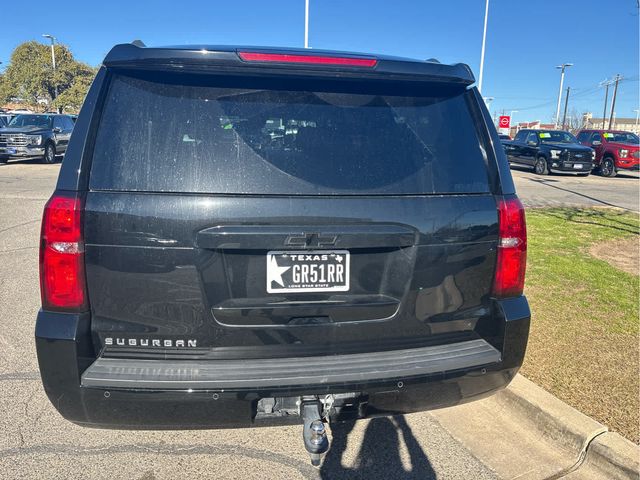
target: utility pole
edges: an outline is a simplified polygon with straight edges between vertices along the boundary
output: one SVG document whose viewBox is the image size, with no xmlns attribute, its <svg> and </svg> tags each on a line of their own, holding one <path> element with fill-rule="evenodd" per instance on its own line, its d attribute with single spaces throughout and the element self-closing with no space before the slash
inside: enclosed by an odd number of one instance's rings
<svg viewBox="0 0 640 480">
<path fill-rule="evenodd" d="M 637 134 L 638 128 L 638 127 L 640 119 L 640 109 L 636 109 L 634 110 L 636 113 L 636 123 L 635 121 L 636 132 Z"/>
<path fill-rule="evenodd" d="M 304 48 L 309 48 L 308 41 L 309 18 L 309 0 L 305 0 L 305 22 L 304 43 Z"/>
<path fill-rule="evenodd" d="M 488 16 L 489 4 L 489 0 L 486 0 L 485 11 L 484 23 L 482 44 L 481 51 L 481 58 L 479 74 L 478 85 L 478 91 L 480 92 L 482 91 L 483 75 L 484 61 L 485 51 L 486 37 Z"/>
<path fill-rule="evenodd" d="M 605 92 L 604 108 L 603 112 L 602 123 L 602 129 L 604 130 L 605 128 L 606 116 L 607 109 L 608 93 L 608 89 L 611 82 L 606 80 L 600 83 L 600 85 L 606 87 Z"/>
<path fill-rule="evenodd" d="M 574 65 L 571 63 L 564 63 L 561 65 L 555 67 L 561 70 L 561 75 L 559 91 L 558 96 L 557 107 L 555 119 L 555 128 L 557 129 L 559 125 L 559 120 L 561 100 L 565 70 L 568 66 L 569 67 Z"/>
<path fill-rule="evenodd" d="M 612 101 L 611 111 L 609 121 L 609 131 L 612 127 L 613 119 L 617 92 L 618 84 L 621 78 L 620 74 L 617 74 L 614 80 L 615 82 L 614 91 Z"/>
<path fill-rule="evenodd" d="M 570 92 L 570 87 L 567 87 L 567 89 L 565 101 L 564 111 L 562 123 L 562 128 L 564 131 L 566 121 L 568 104 Z"/>
</svg>

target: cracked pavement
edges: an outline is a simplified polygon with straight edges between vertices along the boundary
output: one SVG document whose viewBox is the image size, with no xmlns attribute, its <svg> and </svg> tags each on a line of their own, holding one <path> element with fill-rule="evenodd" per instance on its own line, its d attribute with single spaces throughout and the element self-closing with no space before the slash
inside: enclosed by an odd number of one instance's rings
<svg viewBox="0 0 640 480">
<path fill-rule="evenodd" d="M 312 467 L 302 444 L 300 426 L 270 428 L 188 431 L 127 431 L 88 429 L 71 424 L 60 417 L 46 397 L 40 383 L 33 337 L 35 317 L 39 306 L 38 275 L 38 245 L 41 211 L 55 184 L 60 165 L 42 165 L 29 160 L 0 165 L 0 444 L 0 479 L 64 478 L 145 480 L 191 478 L 352 478 L 488 479 L 497 477 L 428 413 L 363 421 L 334 428 L 331 433 L 333 446 L 320 470 Z M 588 203 L 581 195 L 550 188 L 543 190 L 535 175 L 528 172 L 515 172 L 516 183 L 526 205 Z M 615 182 L 616 191 L 598 195 L 612 203 L 626 201 L 629 208 L 637 201 L 638 176 L 618 179 L 580 178 L 584 195 L 594 196 L 591 187 L 610 189 Z"/>
<path fill-rule="evenodd" d="M 128 431 L 89 429 L 74 425 L 60 417 L 46 397 L 40 383 L 33 336 L 35 318 L 40 303 L 38 285 L 38 242 L 42 208 L 55 186 L 59 165 L 42 165 L 28 160 L 0 165 L 0 354 L 0 479 L 111 479 L 144 480 L 194 478 L 372 478 L 472 478 L 489 479 L 497 477 L 441 427 L 428 413 L 390 419 L 377 419 L 340 427 L 332 431 L 334 446 L 320 470 L 311 466 L 302 443 L 300 426 L 270 428 L 188 431 Z"/>
</svg>

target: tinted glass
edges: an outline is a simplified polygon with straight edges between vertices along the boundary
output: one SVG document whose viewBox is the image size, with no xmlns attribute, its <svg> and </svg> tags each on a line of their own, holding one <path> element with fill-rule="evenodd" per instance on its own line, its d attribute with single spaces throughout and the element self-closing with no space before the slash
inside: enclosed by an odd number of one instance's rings
<svg viewBox="0 0 640 480">
<path fill-rule="evenodd" d="M 211 85 L 160 83 L 118 75 L 112 80 L 95 142 L 90 184 L 93 189 L 176 192 L 279 194 L 384 194 L 485 192 L 489 190 L 486 169 L 478 138 L 464 94 L 444 98 L 388 96 L 383 95 L 216 87 Z"/>
<path fill-rule="evenodd" d="M 587 141 L 589 134 L 589 132 L 582 132 L 578 134 L 577 139 L 580 143 L 583 143 Z"/>
<path fill-rule="evenodd" d="M 600 133 L 595 132 L 591 138 L 591 142 L 596 141 L 602 141 L 602 138 L 600 134 Z"/>
<path fill-rule="evenodd" d="M 69 117 L 63 117 L 64 127 L 65 130 L 72 130 L 74 126 L 74 124 L 71 118 Z"/>
<path fill-rule="evenodd" d="M 63 118 L 61 117 L 54 117 L 54 121 L 53 124 L 54 128 L 59 128 L 62 130 L 64 130 L 64 125 Z"/>
<path fill-rule="evenodd" d="M 42 128 L 52 128 L 53 117 L 49 115 L 38 115 L 22 114 L 18 115 L 12 119 L 9 125 L 12 127 L 19 127 L 32 126 Z"/>
<path fill-rule="evenodd" d="M 536 133 L 531 132 L 531 133 L 528 134 L 527 139 L 527 143 L 530 142 L 534 143 L 532 144 L 537 144 L 538 142 Z"/>
<path fill-rule="evenodd" d="M 639 144 L 639 137 L 631 132 L 608 132 L 604 134 L 607 139 L 607 141 L 612 142 L 628 143 L 635 144 Z"/>
<path fill-rule="evenodd" d="M 544 143 L 578 143 L 576 138 L 568 132 L 562 131 L 543 131 L 538 134 L 540 140 Z"/>
<path fill-rule="evenodd" d="M 513 141 L 524 142 L 526 137 L 527 133 L 526 131 L 521 131 L 517 133 Z"/>
</svg>

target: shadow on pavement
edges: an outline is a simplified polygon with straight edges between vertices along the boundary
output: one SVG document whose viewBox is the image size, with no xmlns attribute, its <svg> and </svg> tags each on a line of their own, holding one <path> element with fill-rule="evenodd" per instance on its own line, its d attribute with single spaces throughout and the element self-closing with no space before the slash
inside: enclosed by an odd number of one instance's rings
<svg viewBox="0 0 640 480">
<path fill-rule="evenodd" d="M 389 479 L 395 478 L 432 480 L 437 478 L 429 460 L 414 436 L 410 427 L 403 416 L 374 418 L 369 422 L 360 449 L 354 462 L 354 467 L 344 467 L 341 463 L 347 447 L 347 439 L 354 427 L 355 422 L 336 423 L 331 426 L 332 436 L 332 444 L 320 470 L 320 476 L 324 479 L 382 478 Z M 403 442 L 409 457 L 411 467 L 408 471 L 403 465 L 400 454 L 401 441 Z"/>
<path fill-rule="evenodd" d="M 6 163 L 0 162 L 0 167 L 10 167 L 13 165 L 46 165 L 41 159 L 37 158 L 31 158 L 27 159 L 11 159 Z M 62 163 L 63 157 L 62 155 L 57 155 L 55 163 L 49 164 L 52 166 L 58 165 Z"/>
<path fill-rule="evenodd" d="M 624 210 L 633 211 L 633 210 L 614 204 L 610 203 L 594 197 L 584 194 L 568 188 L 564 188 L 557 185 L 551 185 L 548 180 L 542 179 L 533 179 L 531 180 L 538 183 L 541 185 L 543 185 L 573 194 L 590 200 L 597 203 L 607 206 L 624 209 Z"/>
</svg>

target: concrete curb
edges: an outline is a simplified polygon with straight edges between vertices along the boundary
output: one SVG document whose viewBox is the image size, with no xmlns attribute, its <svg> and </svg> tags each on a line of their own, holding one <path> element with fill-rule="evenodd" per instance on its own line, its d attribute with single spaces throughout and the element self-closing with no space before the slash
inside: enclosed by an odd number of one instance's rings
<svg viewBox="0 0 640 480">
<path fill-rule="evenodd" d="M 436 420 L 471 451 L 478 459 L 491 468 L 502 478 L 535 479 L 582 478 L 583 467 L 592 471 L 585 478 L 637 479 L 640 466 L 638 460 L 640 453 L 638 446 L 616 434 L 608 433 L 607 427 L 571 407 L 521 375 L 517 375 L 508 388 L 484 400 L 441 410 L 432 413 Z"/>
<path fill-rule="evenodd" d="M 583 467 L 601 473 L 601 478 L 614 479 L 638 479 L 640 476 L 640 449 L 637 445 L 616 433 L 608 432 L 608 433 L 598 436 L 589 446 Z"/>
</svg>

